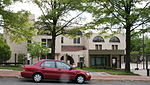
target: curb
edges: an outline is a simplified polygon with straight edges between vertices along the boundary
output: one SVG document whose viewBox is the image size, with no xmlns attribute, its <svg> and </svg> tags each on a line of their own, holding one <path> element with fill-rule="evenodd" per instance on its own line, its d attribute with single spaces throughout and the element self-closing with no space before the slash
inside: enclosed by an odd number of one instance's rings
<svg viewBox="0 0 150 85">
<path fill-rule="evenodd" d="M 91 79 L 91 81 L 122 81 L 120 82 L 127 81 L 140 81 L 143 82 L 141 81 L 146 82 L 150 82 L 150 80 L 133 80 L 121 79 Z"/>
<path fill-rule="evenodd" d="M 0 76 L 0 78 L 20 78 L 20 76 Z"/>
</svg>

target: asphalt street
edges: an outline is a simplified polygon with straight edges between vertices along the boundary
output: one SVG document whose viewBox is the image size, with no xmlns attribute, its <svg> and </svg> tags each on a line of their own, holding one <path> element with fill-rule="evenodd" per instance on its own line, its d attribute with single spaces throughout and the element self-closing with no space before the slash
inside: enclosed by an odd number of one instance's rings
<svg viewBox="0 0 150 85">
<path fill-rule="evenodd" d="M 7 78 L 0 78 L 0 85 L 78 85 L 78 84 L 71 82 L 67 83 L 63 82 L 53 81 L 45 80 L 40 83 L 35 83 L 30 79 L 21 79 Z M 81 85 L 150 85 L 150 81 L 144 81 L 146 82 L 142 81 L 90 81 L 88 82 L 87 82 L 84 84 Z"/>
</svg>

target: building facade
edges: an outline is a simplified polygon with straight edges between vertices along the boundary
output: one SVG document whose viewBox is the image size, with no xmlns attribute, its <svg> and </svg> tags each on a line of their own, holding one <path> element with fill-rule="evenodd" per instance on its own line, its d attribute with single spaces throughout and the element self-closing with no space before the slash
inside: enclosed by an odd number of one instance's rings
<svg viewBox="0 0 150 85">
<path fill-rule="evenodd" d="M 42 57 L 43 58 L 50 59 L 61 60 L 73 65 L 77 66 L 79 62 L 81 62 L 82 61 L 86 67 L 93 66 L 110 67 L 121 68 L 121 64 L 124 60 L 125 50 L 125 35 L 119 34 L 109 38 L 104 38 L 106 34 L 102 35 L 94 34 L 89 37 L 82 36 L 72 39 L 68 37 L 61 35 L 56 38 L 56 48 L 55 50 L 56 54 L 54 58 L 52 58 L 50 52 L 46 55 L 48 56 Z M 9 46 L 10 46 L 12 52 L 11 57 L 12 58 L 8 61 L 11 62 L 17 61 L 18 57 L 18 54 L 22 53 L 27 55 L 28 54 L 27 47 L 27 43 L 29 42 L 22 42 L 21 44 L 17 44 L 13 43 L 8 39 L 10 38 L 6 38 Z M 40 35 L 33 37 L 31 41 L 42 42 L 42 44 L 48 46 L 50 50 L 51 48 L 51 36 L 45 35 Z"/>
</svg>

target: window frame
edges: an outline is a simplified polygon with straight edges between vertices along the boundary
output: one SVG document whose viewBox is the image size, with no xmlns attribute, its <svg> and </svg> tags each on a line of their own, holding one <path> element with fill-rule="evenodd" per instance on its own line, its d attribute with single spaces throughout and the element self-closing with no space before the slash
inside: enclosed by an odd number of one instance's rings
<svg viewBox="0 0 150 85">
<path fill-rule="evenodd" d="M 94 43 L 99 42 L 105 42 L 104 38 L 100 36 L 96 36 L 93 38 L 93 42 L 96 42 Z"/>
<path fill-rule="evenodd" d="M 79 37 L 75 38 L 73 40 L 74 45 L 75 44 L 80 44 L 81 42 L 81 38 Z"/>
<path fill-rule="evenodd" d="M 51 42 L 52 44 L 52 39 L 50 39 L 42 38 L 41 41 L 42 43 L 40 44 L 49 48 L 52 48 Z M 45 40 L 44 42 L 42 41 Z"/>
<path fill-rule="evenodd" d="M 111 43 L 120 43 L 120 39 L 118 37 L 114 36 L 115 37 L 111 37 L 109 41 Z"/>
</svg>

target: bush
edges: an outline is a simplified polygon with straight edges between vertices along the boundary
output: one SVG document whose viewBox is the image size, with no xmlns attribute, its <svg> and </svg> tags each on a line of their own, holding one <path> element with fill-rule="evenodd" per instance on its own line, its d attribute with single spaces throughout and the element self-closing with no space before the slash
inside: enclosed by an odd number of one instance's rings
<svg viewBox="0 0 150 85">
<path fill-rule="evenodd" d="M 115 68 L 108 66 L 92 66 L 89 68 L 96 69 L 115 69 Z"/>
<path fill-rule="evenodd" d="M 0 33 L 0 62 L 4 62 L 10 59 L 11 55 L 11 53 L 10 48 L 6 42 L 6 41 Z"/>
<path fill-rule="evenodd" d="M 25 56 L 25 54 L 18 54 L 18 62 L 21 63 L 25 63 L 27 59 Z"/>
</svg>

